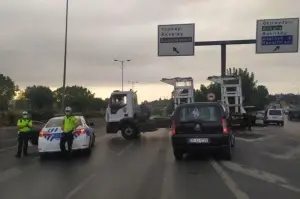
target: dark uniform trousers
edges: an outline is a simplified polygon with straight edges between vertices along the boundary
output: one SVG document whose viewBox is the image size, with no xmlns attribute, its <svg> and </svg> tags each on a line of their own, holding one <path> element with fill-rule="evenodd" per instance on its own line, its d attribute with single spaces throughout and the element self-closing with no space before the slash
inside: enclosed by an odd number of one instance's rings
<svg viewBox="0 0 300 199">
<path fill-rule="evenodd" d="M 69 155 L 72 151 L 73 139 L 74 139 L 73 135 L 73 131 L 69 131 L 71 132 L 63 132 L 62 135 L 60 142 L 60 148 L 63 153 L 66 154 L 67 150 L 66 152 L 65 144 L 67 141 Z"/>
<path fill-rule="evenodd" d="M 29 154 L 27 152 L 28 147 L 28 143 L 30 136 L 30 132 L 19 132 L 18 137 L 18 149 L 17 154 L 19 157 L 22 153 L 22 150 L 24 155 L 25 155 Z"/>
</svg>

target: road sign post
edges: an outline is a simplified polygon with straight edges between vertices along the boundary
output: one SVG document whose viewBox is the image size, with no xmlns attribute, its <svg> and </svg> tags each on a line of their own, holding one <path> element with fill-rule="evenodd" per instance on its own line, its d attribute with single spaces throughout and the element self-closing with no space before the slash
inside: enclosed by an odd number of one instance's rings
<svg viewBox="0 0 300 199">
<path fill-rule="evenodd" d="M 158 56 L 193 56 L 194 54 L 194 46 L 195 24 L 174 24 L 170 25 L 159 25 L 158 28 Z"/>
<path fill-rule="evenodd" d="M 299 38 L 299 18 L 286 18 L 284 19 L 269 19 L 257 20 L 256 41 L 256 54 L 271 53 L 294 53 L 298 52 Z"/>
</svg>

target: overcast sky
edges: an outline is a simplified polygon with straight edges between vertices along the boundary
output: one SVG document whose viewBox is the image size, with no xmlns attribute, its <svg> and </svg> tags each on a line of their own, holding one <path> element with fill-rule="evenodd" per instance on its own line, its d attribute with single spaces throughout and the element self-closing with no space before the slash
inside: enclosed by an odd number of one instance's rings
<svg viewBox="0 0 300 199">
<path fill-rule="evenodd" d="M 120 65 L 112 59 L 132 59 L 132 62 L 126 63 L 124 80 L 127 87 L 129 80 L 139 82 L 137 87 L 142 98 L 152 99 L 170 95 L 171 87 L 158 81 L 163 77 L 192 76 L 198 85 L 206 82 L 207 76 L 220 74 L 220 47 L 196 47 L 195 57 L 157 57 L 157 25 L 161 24 L 184 23 L 196 23 L 196 41 L 242 39 L 254 39 L 256 32 L 256 19 L 272 18 L 299 17 L 300 0 L 125 0 L 69 0 L 69 30 L 67 72 L 67 85 L 78 84 L 91 88 L 99 96 L 107 96 L 112 89 L 120 88 L 121 82 L 121 74 Z M 0 36 L 0 72 L 13 78 L 17 84 L 22 87 L 34 84 L 43 84 L 54 88 L 62 85 L 63 57 L 64 48 L 65 0 L 0 0 L 0 23 L 1 27 Z M 258 81 L 268 87 L 271 93 L 280 92 L 296 92 L 300 86 L 300 53 L 284 54 L 275 54 L 255 55 L 255 45 L 229 46 L 227 53 L 227 66 L 246 67 L 255 73 Z M 151 93 L 155 87 L 156 92 Z"/>
</svg>

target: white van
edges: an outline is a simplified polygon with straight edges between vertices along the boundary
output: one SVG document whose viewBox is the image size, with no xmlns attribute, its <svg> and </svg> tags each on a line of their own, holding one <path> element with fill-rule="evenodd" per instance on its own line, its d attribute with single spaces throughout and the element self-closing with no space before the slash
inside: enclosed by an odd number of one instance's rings
<svg viewBox="0 0 300 199">
<path fill-rule="evenodd" d="M 266 113 L 266 118 L 265 122 L 266 124 L 275 123 L 278 125 L 284 126 L 284 113 L 283 109 L 271 108 L 273 109 L 268 109 Z"/>
</svg>

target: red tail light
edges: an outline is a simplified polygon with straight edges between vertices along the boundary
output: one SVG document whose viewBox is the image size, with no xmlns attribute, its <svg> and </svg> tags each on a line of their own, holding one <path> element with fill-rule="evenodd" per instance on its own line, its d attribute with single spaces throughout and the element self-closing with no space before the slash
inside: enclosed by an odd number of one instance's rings
<svg viewBox="0 0 300 199">
<path fill-rule="evenodd" d="M 172 120 L 171 131 L 172 136 L 173 135 L 176 134 L 175 128 L 176 126 L 175 120 Z"/>
<path fill-rule="evenodd" d="M 40 137 L 45 137 L 51 135 L 51 133 L 47 132 L 43 132 L 42 130 L 39 134 Z"/>
<path fill-rule="evenodd" d="M 222 122 L 223 134 L 228 134 L 227 122 L 226 119 L 222 118 Z"/>
</svg>

